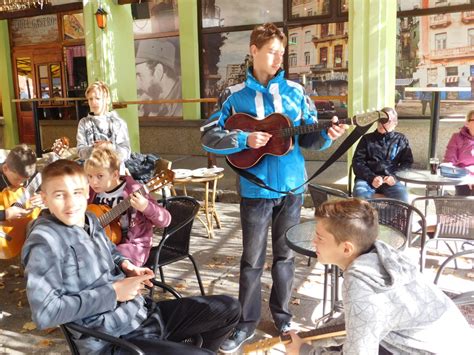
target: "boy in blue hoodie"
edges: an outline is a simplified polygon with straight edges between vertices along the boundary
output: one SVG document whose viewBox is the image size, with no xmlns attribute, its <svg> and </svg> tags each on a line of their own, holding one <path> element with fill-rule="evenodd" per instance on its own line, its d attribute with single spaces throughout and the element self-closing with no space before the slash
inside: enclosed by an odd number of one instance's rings
<svg viewBox="0 0 474 355">
<path fill-rule="evenodd" d="M 418 266 L 414 265 L 402 254 L 383 242 L 376 240 L 378 235 L 378 218 L 376 210 L 367 202 L 359 199 L 350 199 L 324 203 L 316 211 L 317 226 L 314 240 L 318 261 L 324 264 L 333 264 L 339 266 L 343 272 L 344 278 L 342 291 L 346 332 L 347 334 L 343 346 L 343 354 L 379 354 L 379 346 L 393 354 L 465 354 L 472 353 L 471 339 L 474 335 L 467 322 L 457 307 L 437 286 L 426 280 L 418 271 Z M 320 354 L 321 350 L 307 344 L 292 331 L 292 342 L 287 347 L 287 354 Z"/>
<path fill-rule="evenodd" d="M 272 249 L 273 253 L 272 274 L 273 283 L 269 300 L 270 309 L 276 328 L 281 332 L 289 331 L 292 315 L 288 307 L 294 275 L 294 256 L 285 241 L 285 233 L 288 228 L 299 223 L 302 203 L 303 184 L 306 178 L 305 163 L 301 147 L 323 150 L 330 146 L 333 140 L 341 136 L 348 126 L 335 125 L 329 129 L 299 136 L 293 138 L 293 148 L 284 155 L 266 155 L 256 164 L 245 170 L 262 180 L 270 189 L 263 188 L 242 177 L 239 180 L 239 191 L 241 198 L 240 210 L 243 248 L 240 267 L 239 298 L 242 308 L 242 315 L 238 325 L 230 338 L 223 343 L 220 351 L 226 353 L 234 352 L 247 340 L 253 337 L 261 315 L 261 277 L 263 272 L 269 228 L 271 227 Z M 285 78 L 281 68 L 286 44 L 286 38 L 283 32 L 272 23 L 256 26 L 250 37 L 250 54 L 252 58 L 252 66 L 248 69 L 246 81 L 229 87 L 221 94 L 216 110 L 201 128 L 203 149 L 211 153 L 225 155 L 246 151 L 252 154 L 258 149 L 266 146 L 272 139 L 272 133 L 261 131 L 248 132 L 244 129 L 225 129 L 226 122 L 233 113 L 243 113 L 253 116 L 257 120 L 261 120 L 273 113 L 284 114 L 293 127 L 317 123 L 317 112 L 311 100 L 306 96 L 302 86 Z M 293 189 L 292 193 L 285 194 Z"/>
</svg>

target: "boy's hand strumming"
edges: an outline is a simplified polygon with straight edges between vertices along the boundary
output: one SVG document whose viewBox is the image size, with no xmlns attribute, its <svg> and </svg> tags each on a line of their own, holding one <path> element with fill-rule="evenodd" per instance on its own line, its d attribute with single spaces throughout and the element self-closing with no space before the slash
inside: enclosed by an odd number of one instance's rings
<svg viewBox="0 0 474 355">
<path fill-rule="evenodd" d="M 134 299 L 138 295 L 140 290 L 142 290 L 147 282 L 150 283 L 149 279 L 154 278 L 154 275 L 145 274 L 147 275 L 142 275 L 138 276 L 128 277 L 124 279 L 113 283 L 113 287 L 115 291 L 117 300 L 119 302 L 125 302 Z"/>
</svg>

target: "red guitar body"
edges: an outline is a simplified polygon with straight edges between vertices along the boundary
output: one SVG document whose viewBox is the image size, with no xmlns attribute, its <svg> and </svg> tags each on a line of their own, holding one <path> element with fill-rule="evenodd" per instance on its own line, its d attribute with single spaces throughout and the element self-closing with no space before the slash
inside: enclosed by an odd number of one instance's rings
<svg viewBox="0 0 474 355">
<path fill-rule="evenodd" d="M 285 115 L 278 113 L 274 113 L 260 120 L 250 115 L 243 113 L 236 113 L 228 118 L 225 123 L 225 130 L 241 130 L 247 132 L 252 132 L 261 131 L 273 134 L 266 145 L 257 149 L 247 149 L 240 152 L 228 155 L 227 160 L 234 166 L 238 168 L 245 169 L 252 167 L 264 156 L 268 154 L 270 155 L 281 156 L 287 154 L 294 146 L 293 136 L 285 136 L 276 133 L 280 130 L 293 127 L 292 123 Z"/>
</svg>

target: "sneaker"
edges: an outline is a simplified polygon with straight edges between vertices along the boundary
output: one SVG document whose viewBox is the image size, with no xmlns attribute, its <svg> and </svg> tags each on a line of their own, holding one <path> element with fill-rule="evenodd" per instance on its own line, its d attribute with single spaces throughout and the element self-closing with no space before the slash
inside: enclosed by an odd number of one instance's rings
<svg viewBox="0 0 474 355">
<path fill-rule="evenodd" d="M 249 333 L 243 330 L 235 329 L 234 330 L 229 337 L 229 338 L 224 341 L 221 346 L 219 350 L 221 352 L 225 354 L 235 352 L 245 341 L 250 339 L 255 335 L 255 331 Z"/>
<path fill-rule="evenodd" d="M 280 334 L 284 334 L 288 332 L 293 329 L 292 326 L 291 322 L 288 321 L 283 323 L 279 326 L 275 324 L 275 328 L 279 331 Z"/>
</svg>

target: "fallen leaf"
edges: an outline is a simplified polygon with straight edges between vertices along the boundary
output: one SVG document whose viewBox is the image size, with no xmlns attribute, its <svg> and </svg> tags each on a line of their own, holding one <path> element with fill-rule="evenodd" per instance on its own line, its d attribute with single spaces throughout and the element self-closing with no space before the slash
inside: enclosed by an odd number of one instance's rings
<svg viewBox="0 0 474 355">
<path fill-rule="evenodd" d="M 50 334 L 58 330 L 60 328 L 56 327 L 52 327 L 54 328 L 48 328 L 44 329 L 44 331 L 46 334 Z"/>
<path fill-rule="evenodd" d="M 0 282 L 0 289 L 4 289 L 5 288 L 5 284 L 2 282 Z"/>
<path fill-rule="evenodd" d="M 22 329 L 26 331 L 28 331 L 35 330 L 36 328 L 36 327 L 35 323 L 30 321 L 31 322 L 27 322 L 23 325 Z"/>
<path fill-rule="evenodd" d="M 23 308 L 23 305 L 22 300 L 19 300 L 17 304 L 17 308 Z"/>
<path fill-rule="evenodd" d="M 36 344 L 40 347 L 50 347 L 55 344 L 54 343 L 51 339 L 44 339 L 40 341 Z"/>
<path fill-rule="evenodd" d="M 298 298 L 294 298 L 291 302 L 291 304 L 296 305 L 300 305 L 301 300 Z"/>
</svg>

